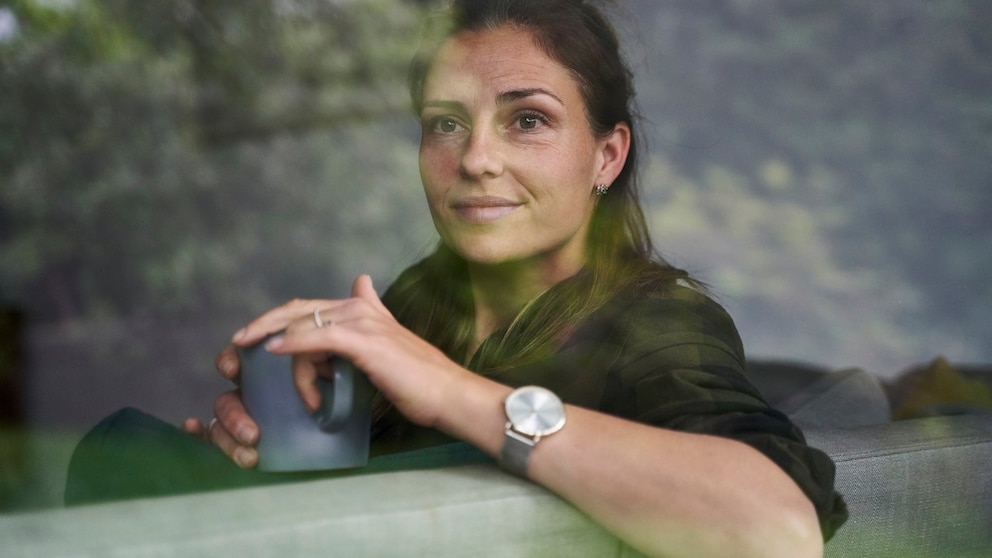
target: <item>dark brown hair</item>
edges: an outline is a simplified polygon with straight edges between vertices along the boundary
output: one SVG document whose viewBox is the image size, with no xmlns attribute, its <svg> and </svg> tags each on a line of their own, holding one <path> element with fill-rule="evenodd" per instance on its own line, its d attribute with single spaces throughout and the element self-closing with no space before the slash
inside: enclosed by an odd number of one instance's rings
<svg viewBox="0 0 992 558">
<path fill-rule="evenodd" d="M 556 286 L 528 305 L 503 333 L 502 343 L 486 346 L 486 354 L 478 355 L 476 368 L 482 372 L 522 363 L 552 352 L 571 329 L 621 289 L 637 284 L 657 284 L 688 278 L 687 274 L 666 264 L 654 251 L 640 202 L 637 168 L 642 137 L 637 132 L 633 76 L 624 58 L 615 30 L 596 3 L 585 0 L 455 0 L 444 16 L 429 27 L 426 45 L 411 63 L 409 85 L 414 111 L 420 114 L 424 82 L 440 45 L 454 34 L 513 26 L 527 30 L 547 56 L 566 67 L 578 82 L 586 107 L 587 117 L 593 133 L 601 137 L 611 133 L 620 122 L 628 125 L 633 135 L 625 167 L 595 207 L 588 238 L 586 270 Z M 434 253 L 404 272 L 384 296 L 399 321 L 458 360 L 466 359 L 474 318 L 465 262 L 442 243 Z"/>
</svg>

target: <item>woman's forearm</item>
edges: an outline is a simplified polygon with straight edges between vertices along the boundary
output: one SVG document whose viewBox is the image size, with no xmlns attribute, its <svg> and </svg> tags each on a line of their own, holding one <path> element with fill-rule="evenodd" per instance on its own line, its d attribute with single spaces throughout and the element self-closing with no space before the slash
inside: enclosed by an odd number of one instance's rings
<svg viewBox="0 0 992 558">
<path fill-rule="evenodd" d="M 723 438 L 671 431 L 639 424 L 578 407 L 568 406 L 566 428 L 542 440 L 533 450 L 528 469 L 528 477 L 566 499 L 630 545 L 652 556 L 822 556 L 822 537 L 813 506 L 791 478 L 761 453 L 742 443 Z M 501 402 L 512 389 L 474 375 L 453 384 L 451 404 L 438 417 L 438 428 L 473 444 L 494 457 L 500 452 L 506 420 Z"/>
<path fill-rule="evenodd" d="M 794 557 L 822 555 L 822 537 L 813 506 L 792 479 L 766 457 L 743 443 L 718 437 L 683 433 L 645 426 L 584 409 L 569 407 L 569 432 L 562 430 L 560 439 L 553 436 L 535 450 L 530 470 L 530 478 L 561 495 L 627 542 L 653 556 L 783 556 Z"/>
</svg>

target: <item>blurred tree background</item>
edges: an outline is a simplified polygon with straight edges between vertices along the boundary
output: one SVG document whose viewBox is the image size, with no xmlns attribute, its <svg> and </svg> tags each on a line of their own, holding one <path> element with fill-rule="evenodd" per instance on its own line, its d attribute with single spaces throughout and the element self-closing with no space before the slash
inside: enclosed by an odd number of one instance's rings
<svg viewBox="0 0 992 558">
<path fill-rule="evenodd" d="M 653 16 L 639 19 L 645 47 L 640 88 L 645 114 L 655 122 L 654 160 L 649 173 L 654 199 L 654 221 L 661 246 L 709 279 L 737 319 L 751 356 L 788 357 L 832 366 L 861 366 L 890 378 L 913 363 L 943 354 L 954 360 L 992 361 L 992 288 L 986 278 L 992 270 L 992 221 L 986 214 L 992 203 L 992 33 L 992 5 L 985 1 L 899 2 L 748 0 L 727 1 L 671 0 L 663 2 L 640 1 L 633 9 Z"/>
<path fill-rule="evenodd" d="M 244 320 L 290 297 L 341 297 L 357 273 L 370 272 L 381 291 L 401 269 L 429 250 L 435 240 L 419 184 L 416 155 L 418 126 L 408 113 L 404 74 L 430 0 L 17 0 L 0 3 L 0 304 L 20 309 L 25 317 L 24 405 L 28 425 L 75 434 L 122 405 L 135 405 L 171 421 L 210 413 L 211 400 L 226 387 L 212 372 L 212 357 Z M 941 353 L 956 361 L 992 361 L 991 220 L 985 216 L 992 203 L 992 9 L 986 0 L 897 1 L 629 0 L 617 11 L 636 73 L 651 148 L 644 181 L 655 238 L 667 257 L 704 278 L 735 317 L 752 358 L 788 358 L 837 367 L 855 365 L 888 377 Z"/>
</svg>

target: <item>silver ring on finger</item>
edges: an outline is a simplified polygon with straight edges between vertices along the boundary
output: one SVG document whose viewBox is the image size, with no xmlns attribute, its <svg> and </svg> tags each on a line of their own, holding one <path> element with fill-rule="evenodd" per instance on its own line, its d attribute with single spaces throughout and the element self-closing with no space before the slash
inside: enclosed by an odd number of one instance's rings
<svg viewBox="0 0 992 558">
<path fill-rule="evenodd" d="M 326 326 L 329 326 L 333 324 L 333 320 L 323 321 L 320 315 L 320 309 L 314 309 L 313 316 L 313 320 L 317 328 L 322 328 Z"/>
<path fill-rule="evenodd" d="M 218 421 L 218 417 L 213 417 L 208 423 L 205 430 L 205 435 L 207 439 L 211 439 L 212 430 Z"/>
</svg>

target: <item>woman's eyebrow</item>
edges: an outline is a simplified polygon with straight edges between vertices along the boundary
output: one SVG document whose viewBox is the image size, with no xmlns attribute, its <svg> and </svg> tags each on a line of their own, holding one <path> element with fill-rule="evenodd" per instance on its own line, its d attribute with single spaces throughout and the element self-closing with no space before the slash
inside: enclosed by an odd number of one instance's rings
<svg viewBox="0 0 992 558">
<path fill-rule="evenodd" d="M 548 96 L 563 106 L 565 105 L 564 101 L 559 97 L 553 93 L 543 88 L 528 88 L 524 89 L 517 89 L 504 92 L 497 95 L 496 102 L 499 105 L 505 105 L 522 99 L 539 95 Z M 464 110 L 464 104 L 458 101 L 452 100 L 435 99 L 423 102 L 423 108 L 435 108 L 447 110 Z"/>
<path fill-rule="evenodd" d="M 461 102 L 444 100 L 431 100 L 423 102 L 423 108 L 436 108 L 448 110 L 460 110 L 464 108 L 464 106 Z"/>
<path fill-rule="evenodd" d="M 565 103 L 557 95 L 543 88 L 528 88 L 508 91 L 498 94 L 496 100 L 498 105 L 507 104 L 525 98 L 537 95 L 545 95 L 551 97 L 564 107 Z"/>
</svg>

